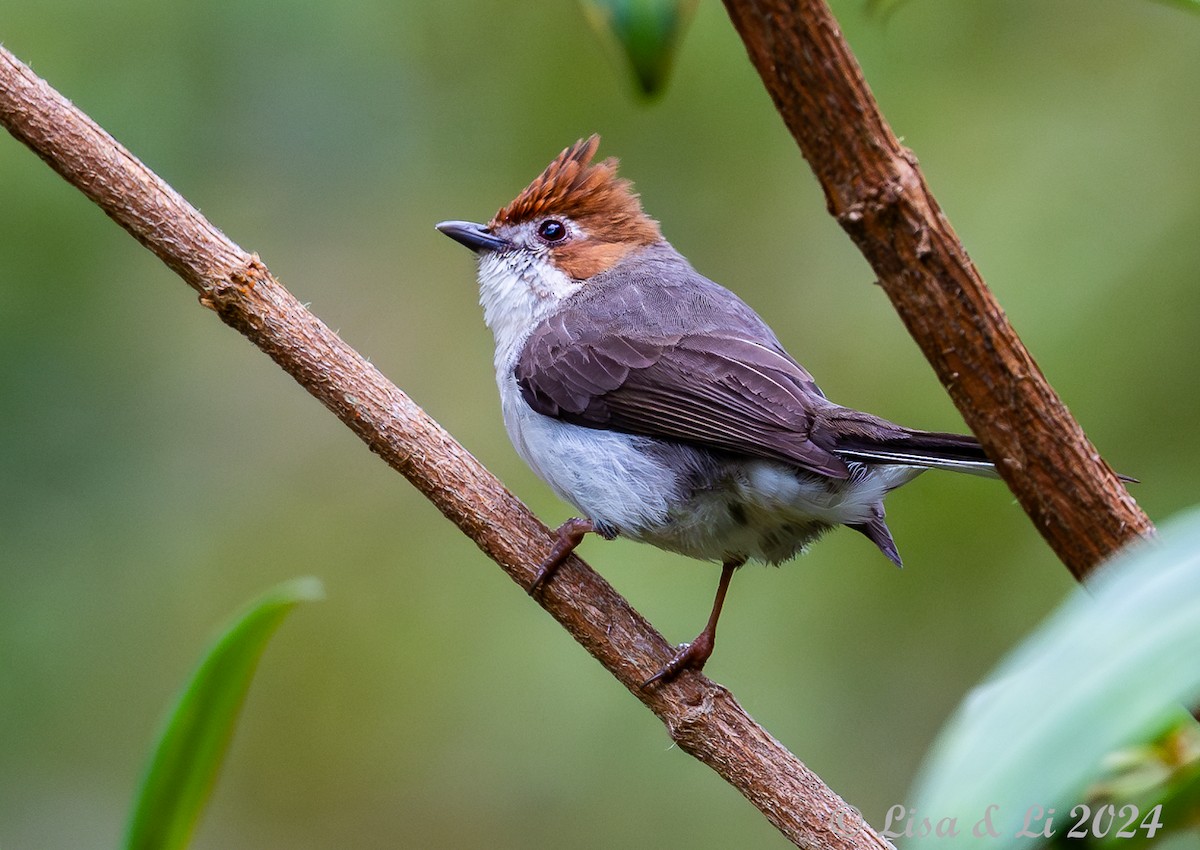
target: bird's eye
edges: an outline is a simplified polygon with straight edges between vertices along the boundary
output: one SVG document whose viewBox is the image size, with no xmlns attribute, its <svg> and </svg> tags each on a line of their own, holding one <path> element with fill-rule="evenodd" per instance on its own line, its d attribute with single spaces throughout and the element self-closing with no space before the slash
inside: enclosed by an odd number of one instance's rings
<svg viewBox="0 0 1200 850">
<path fill-rule="evenodd" d="M 541 222 L 538 227 L 537 232 L 540 238 L 549 243 L 553 243 L 561 241 L 567 236 L 567 228 L 561 221 L 554 219 L 548 219 Z"/>
</svg>

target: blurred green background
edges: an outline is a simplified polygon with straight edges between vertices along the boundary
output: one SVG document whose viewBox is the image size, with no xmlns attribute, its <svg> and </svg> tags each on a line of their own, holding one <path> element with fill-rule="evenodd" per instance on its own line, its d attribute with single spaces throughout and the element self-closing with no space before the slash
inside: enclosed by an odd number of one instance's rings
<svg viewBox="0 0 1200 850">
<path fill-rule="evenodd" d="M 213 630 L 247 599 L 285 577 L 319 575 L 329 597 L 292 615 L 268 650 L 196 847 L 782 847 L 783 838 L 717 776 L 672 747 L 662 727 L 425 501 L 269 361 L 198 305 L 190 289 L 7 135 L 0 152 L 0 847 L 107 847 L 116 843 L 156 725 Z M 664 99 L 640 103 L 573 3 L 321 3 L 5 0 L 0 40 L 156 170 L 429 411 L 552 525 L 570 514 L 517 459 L 503 434 L 470 256 L 432 228 L 442 218 L 486 219 L 575 138 L 597 131 L 680 251 L 758 308 L 831 397 L 917 427 L 961 429 L 962 423 L 851 244 L 834 222 L 718 3 L 702 3 Z M 939 200 L 1036 358 L 1111 464 L 1142 479 L 1134 494 L 1156 520 L 1195 502 L 1200 241 L 1198 18 L 1150 1 L 912 0 L 883 19 L 846 0 L 834 7 L 892 126 L 917 153 Z M 927 744 L 967 689 L 1073 586 L 1001 484 L 933 473 L 889 499 L 890 523 L 908 567 L 898 572 L 861 536 L 837 532 L 783 570 L 748 567 L 735 581 L 710 673 L 813 769 L 875 822 L 905 794 Z M 625 542 L 588 541 L 582 553 L 672 640 L 690 639 L 707 616 L 717 569 Z"/>
</svg>

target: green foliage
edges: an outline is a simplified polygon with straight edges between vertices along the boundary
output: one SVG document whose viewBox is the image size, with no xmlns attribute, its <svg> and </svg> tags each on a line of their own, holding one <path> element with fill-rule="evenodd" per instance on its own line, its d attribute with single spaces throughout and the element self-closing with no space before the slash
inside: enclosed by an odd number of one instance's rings
<svg viewBox="0 0 1200 850">
<path fill-rule="evenodd" d="M 1200 12 L 1200 0 L 1156 0 L 1166 5 L 1174 6 L 1192 12 Z"/>
<path fill-rule="evenodd" d="M 867 0 L 866 7 L 870 14 L 885 16 L 889 14 L 909 0 Z M 1200 0 L 1156 0 L 1156 2 L 1177 7 L 1191 12 L 1200 12 Z"/>
<path fill-rule="evenodd" d="M 1194 511 L 1167 527 L 1159 542 L 1139 545 L 1106 566 L 1086 590 L 1080 589 L 965 700 L 936 743 L 915 795 L 917 817 L 907 820 L 958 818 L 959 846 L 1029 847 L 1030 835 L 1052 835 L 1059 841 L 1073 826 L 1122 847 L 1136 848 L 1163 836 L 1152 824 L 1162 822 L 1165 832 L 1194 823 L 1198 804 L 1197 783 L 1200 730 L 1182 706 L 1196 705 L 1200 687 L 1200 511 Z M 993 834 L 971 832 L 991 806 Z M 1123 826 L 1130 835 L 1115 838 Z"/>
<path fill-rule="evenodd" d="M 217 320 L 169 271 L 11 137 L 0 138 L 0 738 L 4 743 L 0 847 L 102 849 L 120 843 L 150 719 L 162 715 L 215 625 L 208 616 L 277 583 L 279 564 L 337 587 L 337 602 L 301 614 L 265 657 L 248 707 L 274 720 L 255 729 L 254 759 L 227 755 L 216 797 L 235 784 L 270 788 L 263 802 L 203 822 L 192 846 L 532 848 L 585 843 L 593 847 L 786 847 L 759 813 L 668 742 L 662 729 L 416 491 L 384 467 L 289 378 Z M 174 3 L 2 0 L 3 41 L 249 250 L 256 250 L 295 293 L 425 407 L 551 526 L 572 514 L 514 453 L 503 427 L 471 258 L 431 228 L 441 218 L 486 219 L 569 142 L 595 131 L 695 268 L 743 295 L 835 400 L 914 426 L 953 431 L 964 425 L 853 246 L 835 224 L 720 3 L 700 3 L 656 108 L 636 102 L 574 3 L 294 3 Z M 882 27 L 857 0 L 839 0 L 833 8 L 891 122 L 920 159 L 941 205 L 1036 357 L 1110 463 L 1144 480 L 1135 495 L 1153 517 L 1169 516 L 1196 500 L 1200 296 L 1200 198 L 1195 177 L 1200 79 L 1195 18 L 1144 0 L 1027 3 L 909 2 Z M 888 514 L 907 566 L 895 571 L 860 535 L 839 530 L 782 570 L 747 567 L 736 577 L 710 673 L 874 823 L 900 802 L 942 718 L 1074 585 L 1001 484 L 930 473 L 889 498 Z M 585 542 L 583 554 L 673 641 L 693 637 L 711 603 L 717 568 L 634 543 Z M 325 685 L 302 698 L 260 684 L 294 653 Z M 166 619 L 179 625 L 168 646 L 145 646 Z"/>
<path fill-rule="evenodd" d="M 602 40 L 622 55 L 629 64 L 641 93 L 649 97 L 659 93 L 664 85 L 683 35 L 694 14 L 698 0 L 581 0 L 585 13 Z"/>
<path fill-rule="evenodd" d="M 129 850 L 173 850 L 187 845 L 212 789 L 256 666 L 268 641 L 284 618 L 298 603 L 323 597 L 321 582 L 313 578 L 302 578 L 278 585 L 259 597 L 220 634 L 203 658 L 169 716 L 143 780 L 124 846 Z"/>
<path fill-rule="evenodd" d="M 866 4 L 866 8 L 869 14 L 881 16 L 886 16 L 903 4 L 907 0 L 867 0 Z"/>
</svg>

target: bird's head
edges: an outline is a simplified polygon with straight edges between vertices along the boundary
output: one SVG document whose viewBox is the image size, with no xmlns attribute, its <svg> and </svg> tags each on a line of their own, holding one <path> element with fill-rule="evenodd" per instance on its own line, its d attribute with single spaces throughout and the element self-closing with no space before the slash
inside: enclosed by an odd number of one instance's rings
<svg viewBox="0 0 1200 850">
<path fill-rule="evenodd" d="M 486 322 L 496 335 L 498 348 L 518 343 L 538 321 L 587 284 L 588 280 L 610 269 L 640 249 L 662 241 L 658 223 L 645 214 L 630 182 L 617 176 L 617 161 L 611 158 L 592 163 L 600 138 L 596 134 L 565 149 L 514 200 L 499 210 L 487 224 L 459 221 L 440 222 L 436 229 L 476 252 L 479 262 L 479 279 Z"/>
<path fill-rule="evenodd" d="M 617 162 L 613 157 L 594 164 L 592 160 L 601 141 L 596 134 L 563 150 L 514 200 L 499 210 L 487 225 L 452 220 L 436 225 L 440 231 L 482 255 L 493 253 L 518 253 L 544 260 L 572 280 L 583 281 L 607 270 L 635 250 L 662 240 L 658 224 L 645 214 L 630 182 L 617 176 Z"/>
</svg>

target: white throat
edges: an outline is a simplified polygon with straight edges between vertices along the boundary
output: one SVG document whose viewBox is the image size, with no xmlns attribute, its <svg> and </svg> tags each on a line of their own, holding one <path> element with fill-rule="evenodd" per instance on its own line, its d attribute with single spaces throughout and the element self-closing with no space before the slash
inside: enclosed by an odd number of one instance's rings
<svg viewBox="0 0 1200 850">
<path fill-rule="evenodd" d="M 537 324 L 556 310 L 566 298 L 578 291 L 584 284 L 570 278 L 543 257 L 526 251 L 481 254 L 478 275 L 485 324 L 493 331 L 496 349 L 494 362 L 498 374 L 511 370 L 524 342 Z"/>
</svg>

